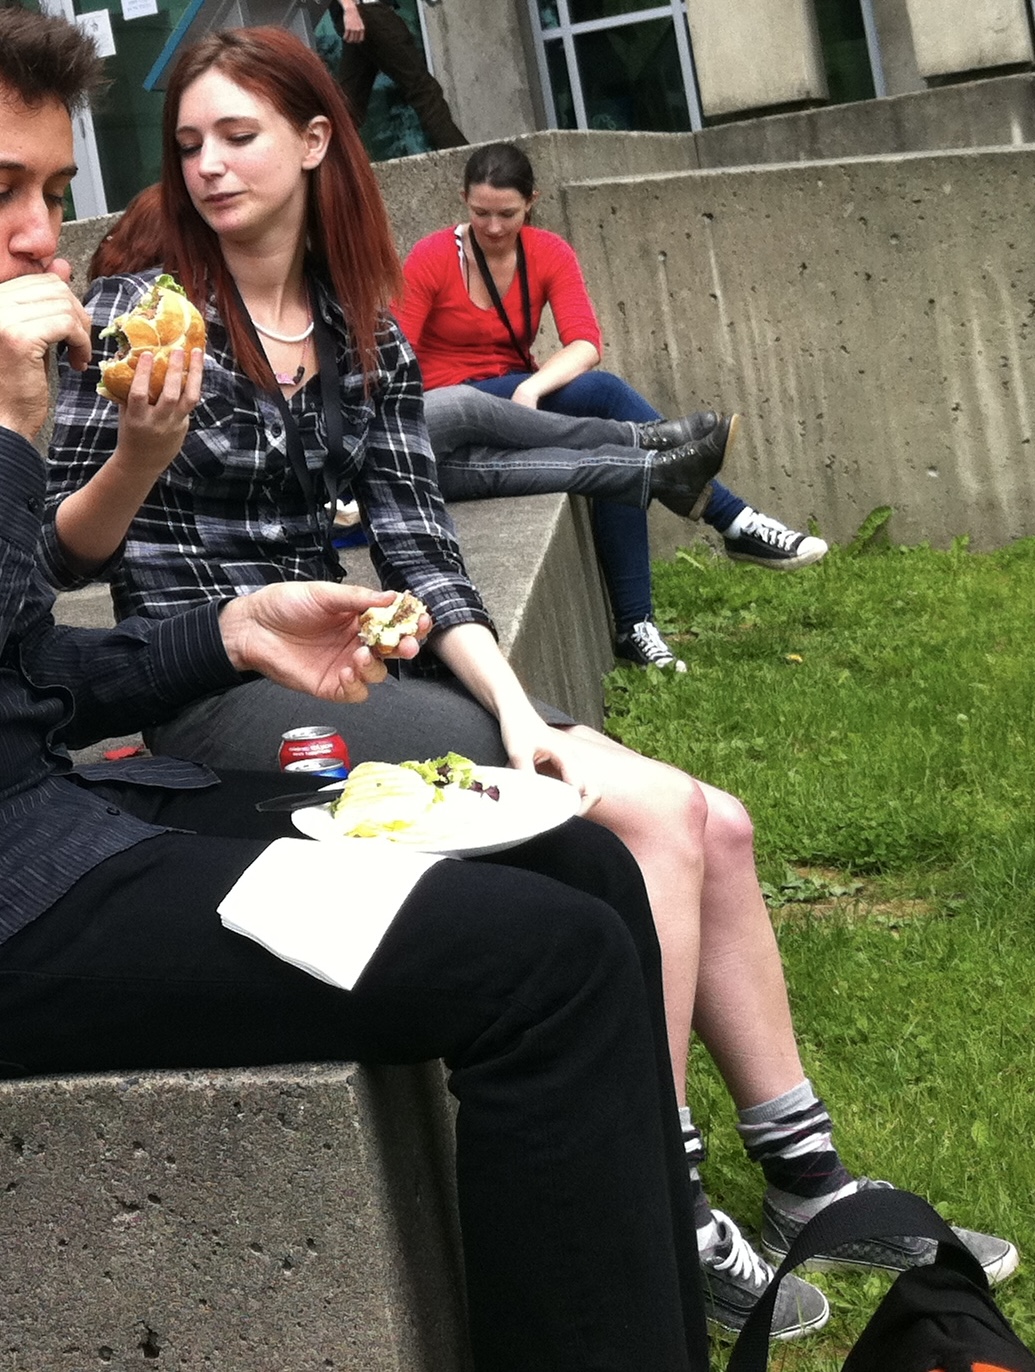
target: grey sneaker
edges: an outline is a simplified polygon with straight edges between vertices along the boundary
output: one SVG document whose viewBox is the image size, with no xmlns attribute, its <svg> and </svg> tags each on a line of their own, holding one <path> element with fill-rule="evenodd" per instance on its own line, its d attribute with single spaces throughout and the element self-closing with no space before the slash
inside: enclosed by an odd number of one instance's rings
<svg viewBox="0 0 1035 1372">
<path fill-rule="evenodd" d="M 765 1291 L 773 1276 L 773 1269 L 750 1246 L 732 1220 L 720 1211 L 712 1210 L 720 1232 L 720 1242 L 700 1256 L 706 1314 L 713 1331 L 734 1336 L 742 1330 L 749 1314 Z M 816 1287 L 791 1273 L 782 1280 L 777 1296 L 771 1327 L 771 1339 L 785 1341 L 799 1338 L 824 1326 L 829 1318 L 827 1297 Z"/>
<path fill-rule="evenodd" d="M 686 664 L 675 656 L 663 638 L 656 624 L 649 619 L 634 624 L 628 629 L 617 634 L 615 642 L 615 653 L 617 657 L 643 667 L 655 666 L 664 669 L 671 669 L 678 673 L 686 673 Z"/>
<path fill-rule="evenodd" d="M 932 1263 L 938 1246 L 934 1240 L 916 1237 L 893 1237 L 848 1244 L 830 1254 L 816 1256 L 803 1266 L 804 1270 L 823 1271 L 840 1269 L 901 1271 Z M 990 1284 L 1002 1282 L 1015 1271 L 1019 1263 L 1018 1251 L 1012 1243 L 1000 1238 L 953 1226 L 955 1233 L 980 1262 Z M 791 1243 L 807 1222 L 779 1212 L 766 1197 L 763 1203 L 762 1245 L 766 1254 L 778 1262 L 785 1256 Z M 892 1183 L 858 1177 L 858 1189 L 890 1188 Z"/>
</svg>

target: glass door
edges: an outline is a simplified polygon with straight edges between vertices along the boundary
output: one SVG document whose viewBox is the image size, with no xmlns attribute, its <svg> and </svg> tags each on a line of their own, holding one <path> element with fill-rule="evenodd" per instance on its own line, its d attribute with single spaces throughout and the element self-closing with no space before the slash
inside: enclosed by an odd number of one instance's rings
<svg viewBox="0 0 1035 1372">
<path fill-rule="evenodd" d="M 144 79 L 187 7 L 189 0 L 39 0 L 39 8 L 82 24 L 92 33 L 105 60 L 105 73 L 110 83 L 94 102 L 93 108 L 75 119 L 76 157 L 80 170 L 71 187 L 74 216 L 85 217 L 122 210 L 135 193 L 159 178 L 163 92 L 144 90 Z"/>
</svg>

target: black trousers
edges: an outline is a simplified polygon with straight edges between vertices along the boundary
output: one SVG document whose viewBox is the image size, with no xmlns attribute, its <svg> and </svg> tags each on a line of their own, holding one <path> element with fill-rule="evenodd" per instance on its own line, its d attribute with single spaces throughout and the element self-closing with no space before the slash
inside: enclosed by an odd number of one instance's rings
<svg viewBox="0 0 1035 1372">
<path fill-rule="evenodd" d="M 454 122 L 440 85 L 428 71 L 423 57 L 405 21 L 389 4 L 369 2 L 358 7 L 366 28 L 363 42 L 342 44 L 339 78 L 358 125 L 363 124 L 376 75 L 382 71 L 393 80 L 418 116 L 427 139 L 435 150 L 464 145 L 469 142 Z M 337 0 L 333 1 L 332 10 L 340 33 Z"/>
<path fill-rule="evenodd" d="M 266 774 L 230 776 L 210 792 L 176 794 L 110 786 L 110 799 L 132 811 L 198 831 L 161 835 L 101 864 L 45 914 L 0 947 L 0 1069 L 10 1075 L 115 1069 L 212 1067 L 345 1059 L 392 1064 L 444 1058 L 460 1106 L 457 1127 L 458 1181 L 474 1354 L 478 1372 L 696 1372 L 708 1366 L 688 1180 L 669 1074 L 660 983 L 660 956 L 639 871 L 619 842 L 597 825 L 577 820 L 495 859 L 439 863 L 412 892 L 353 991 L 332 989 L 221 926 L 214 906 L 269 839 L 286 830 L 284 817 L 255 813 L 254 799 L 299 787 L 300 778 Z M 347 914 L 348 880 L 343 871 L 342 910 Z"/>
</svg>

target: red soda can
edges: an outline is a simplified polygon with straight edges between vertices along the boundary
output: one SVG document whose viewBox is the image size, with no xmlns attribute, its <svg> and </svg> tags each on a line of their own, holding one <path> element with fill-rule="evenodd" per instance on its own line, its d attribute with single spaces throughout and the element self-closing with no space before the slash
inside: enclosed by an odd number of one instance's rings
<svg viewBox="0 0 1035 1372">
<path fill-rule="evenodd" d="M 289 763 L 282 769 L 285 774 L 303 774 L 330 781 L 347 778 L 349 774 L 349 768 L 338 759 L 305 758 L 298 761 Z"/>
<path fill-rule="evenodd" d="M 307 726 L 290 730 L 283 734 L 278 754 L 278 761 L 281 771 L 286 770 L 290 764 L 314 759 L 321 760 L 327 767 L 340 766 L 345 769 L 343 775 L 347 775 L 350 767 L 349 753 L 344 740 L 333 728 L 322 726 Z"/>
</svg>

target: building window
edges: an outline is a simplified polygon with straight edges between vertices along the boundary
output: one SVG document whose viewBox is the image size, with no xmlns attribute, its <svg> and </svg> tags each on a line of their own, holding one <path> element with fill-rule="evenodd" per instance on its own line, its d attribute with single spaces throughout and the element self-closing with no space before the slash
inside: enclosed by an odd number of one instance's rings
<svg viewBox="0 0 1035 1372">
<path fill-rule="evenodd" d="M 677 132 L 701 128 L 700 105 L 693 68 L 690 38 L 682 0 L 668 0 L 646 7 L 641 0 L 528 0 L 534 29 L 549 125 L 561 128 L 639 130 Z"/>
<path fill-rule="evenodd" d="M 872 0 L 814 0 L 814 4 L 829 92 L 830 102 L 834 104 L 872 98 L 878 93 L 875 71 L 879 73 L 879 60 L 874 62 L 875 29 L 872 23 Z"/>
<path fill-rule="evenodd" d="M 680 131 L 700 129 L 708 121 L 702 117 L 684 0 L 667 0 L 649 7 L 643 0 L 528 0 L 535 36 L 549 126 L 563 128 Z M 831 104 L 886 94 L 871 0 L 814 0 L 815 9 Z"/>
</svg>

